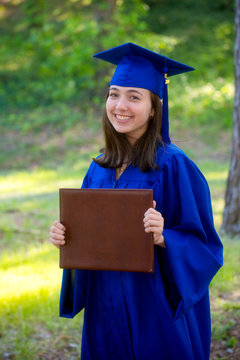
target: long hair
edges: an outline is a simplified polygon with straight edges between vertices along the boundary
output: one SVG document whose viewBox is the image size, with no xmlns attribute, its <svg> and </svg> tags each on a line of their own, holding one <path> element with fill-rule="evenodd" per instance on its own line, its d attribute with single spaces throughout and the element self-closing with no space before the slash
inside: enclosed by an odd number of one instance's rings
<svg viewBox="0 0 240 360">
<path fill-rule="evenodd" d="M 158 168 L 154 161 L 157 146 L 163 143 L 161 135 L 162 119 L 162 103 L 158 95 L 150 92 L 152 107 L 154 111 L 154 115 L 150 117 L 147 129 L 143 135 L 137 140 L 133 146 L 130 145 L 124 133 L 118 133 L 114 128 L 110 122 L 107 115 L 106 109 L 105 107 L 102 120 L 105 143 L 105 147 L 101 149 L 102 155 L 97 158 L 93 158 L 94 162 L 105 168 L 116 168 L 121 167 L 126 159 L 134 166 L 139 166 L 140 170 L 144 172 Z M 107 99 L 109 95 L 109 90 L 106 97 Z"/>
</svg>

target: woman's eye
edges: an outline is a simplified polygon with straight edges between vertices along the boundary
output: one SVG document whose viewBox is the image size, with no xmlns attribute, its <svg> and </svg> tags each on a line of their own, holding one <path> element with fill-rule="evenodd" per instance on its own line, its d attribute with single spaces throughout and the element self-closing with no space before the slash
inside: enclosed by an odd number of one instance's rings
<svg viewBox="0 0 240 360">
<path fill-rule="evenodd" d="M 136 96 L 131 96 L 131 99 L 134 100 L 138 100 L 140 99 Z"/>
<path fill-rule="evenodd" d="M 111 98 L 116 97 L 117 97 L 117 94 L 115 93 L 111 93 L 110 92 L 109 97 L 113 97 Z"/>
</svg>

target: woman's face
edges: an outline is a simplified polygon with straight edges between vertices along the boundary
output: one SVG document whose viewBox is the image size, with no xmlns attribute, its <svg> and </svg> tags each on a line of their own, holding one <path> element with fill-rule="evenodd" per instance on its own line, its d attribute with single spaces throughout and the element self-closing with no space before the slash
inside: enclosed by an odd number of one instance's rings
<svg viewBox="0 0 240 360">
<path fill-rule="evenodd" d="M 124 87 L 120 86 L 112 85 L 109 90 L 109 95 L 106 102 L 106 110 L 108 118 L 114 128 L 117 132 L 126 134 L 127 138 L 132 145 L 137 139 L 141 137 L 146 130 L 148 126 L 149 118 L 153 116 L 153 112 L 150 94 L 150 91 L 142 88 Z"/>
</svg>

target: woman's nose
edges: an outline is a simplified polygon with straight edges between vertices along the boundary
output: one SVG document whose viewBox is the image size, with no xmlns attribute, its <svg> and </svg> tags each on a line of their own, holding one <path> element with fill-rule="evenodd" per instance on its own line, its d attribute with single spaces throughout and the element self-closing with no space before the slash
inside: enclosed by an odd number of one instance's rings
<svg viewBox="0 0 240 360">
<path fill-rule="evenodd" d="M 127 102 L 125 98 L 123 97 L 119 97 L 119 98 L 116 105 L 116 109 L 121 110 L 126 110 L 127 108 Z"/>
</svg>

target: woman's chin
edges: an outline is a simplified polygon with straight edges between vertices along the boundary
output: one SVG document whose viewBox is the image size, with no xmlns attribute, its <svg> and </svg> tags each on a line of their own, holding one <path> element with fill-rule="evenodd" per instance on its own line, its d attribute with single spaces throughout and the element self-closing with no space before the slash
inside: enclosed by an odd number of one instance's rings
<svg viewBox="0 0 240 360">
<path fill-rule="evenodd" d="M 130 131 L 127 127 L 122 125 L 121 126 L 117 125 L 119 126 L 114 126 L 114 129 L 119 133 L 126 134 Z"/>
</svg>

